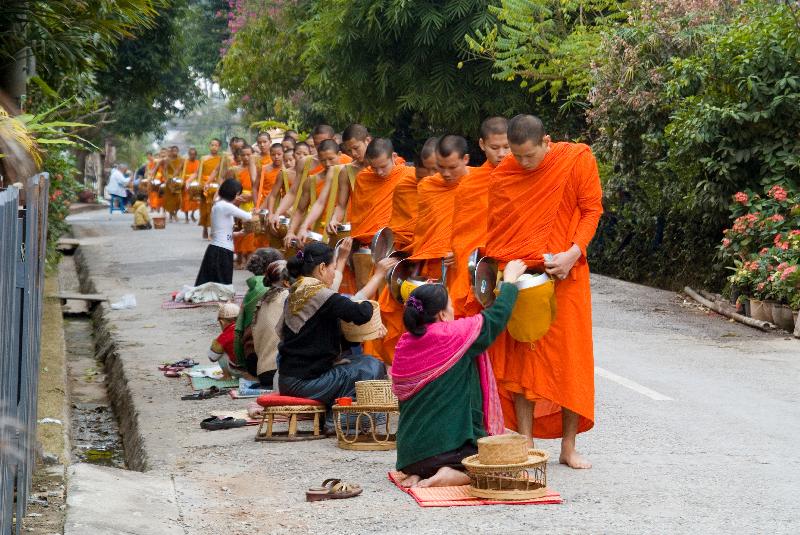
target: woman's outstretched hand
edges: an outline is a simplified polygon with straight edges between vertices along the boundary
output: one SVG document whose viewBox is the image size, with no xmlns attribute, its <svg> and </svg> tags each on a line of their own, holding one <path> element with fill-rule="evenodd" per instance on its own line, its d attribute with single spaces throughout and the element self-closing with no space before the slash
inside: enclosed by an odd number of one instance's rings
<svg viewBox="0 0 800 535">
<path fill-rule="evenodd" d="M 523 274 L 524 274 L 527 268 L 526 264 L 521 260 L 513 260 L 508 262 L 503 272 L 503 281 L 509 283 L 515 283 L 519 278 Z"/>
</svg>

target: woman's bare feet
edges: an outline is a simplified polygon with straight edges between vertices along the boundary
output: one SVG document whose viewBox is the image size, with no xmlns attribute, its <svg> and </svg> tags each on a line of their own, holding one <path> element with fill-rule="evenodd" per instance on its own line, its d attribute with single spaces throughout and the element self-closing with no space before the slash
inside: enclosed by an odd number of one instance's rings
<svg viewBox="0 0 800 535">
<path fill-rule="evenodd" d="M 424 488 L 429 487 L 458 486 L 466 485 L 470 483 L 470 478 L 463 472 L 447 467 L 442 467 L 437 471 L 435 475 L 427 479 L 422 480 L 415 486 Z"/>
<path fill-rule="evenodd" d="M 405 488 L 410 488 L 416 486 L 421 480 L 420 476 L 416 475 L 406 475 L 400 472 L 401 477 L 400 481 L 400 485 Z"/>
<path fill-rule="evenodd" d="M 570 448 L 566 448 L 562 445 L 561 453 L 559 458 L 559 462 L 568 466 L 574 469 L 589 469 L 593 466 L 587 459 L 582 456 L 572 447 Z"/>
</svg>

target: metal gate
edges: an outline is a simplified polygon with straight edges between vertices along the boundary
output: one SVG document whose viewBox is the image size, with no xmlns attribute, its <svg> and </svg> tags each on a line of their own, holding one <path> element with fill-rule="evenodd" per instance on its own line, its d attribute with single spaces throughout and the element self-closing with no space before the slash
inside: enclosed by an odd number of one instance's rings
<svg viewBox="0 0 800 535">
<path fill-rule="evenodd" d="M 24 194 L 24 203 L 19 203 L 20 191 L 13 187 L 0 192 L 0 535 L 12 534 L 15 516 L 18 520 L 15 533 L 22 534 L 22 520 L 25 516 L 35 462 L 37 401 L 46 244 L 48 197 L 48 175 L 44 172 L 30 179 Z"/>
</svg>

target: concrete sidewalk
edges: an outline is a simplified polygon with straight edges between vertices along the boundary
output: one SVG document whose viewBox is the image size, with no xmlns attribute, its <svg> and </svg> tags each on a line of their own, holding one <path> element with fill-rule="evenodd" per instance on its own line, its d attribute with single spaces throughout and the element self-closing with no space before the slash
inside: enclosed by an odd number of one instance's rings
<svg viewBox="0 0 800 535">
<path fill-rule="evenodd" d="M 320 533 L 501 533 L 531 531 L 553 533 L 730 532 L 789 532 L 800 513 L 796 498 L 800 465 L 794 447 L 800 437 L 797 425 L 796 380 L 800 375 L 800 342 L 777 335 L 764 334 L 687 306 L 675 294 L 595 276 L 594 281 L 596 363 L 607 373 L 596 379 L 596 429 L 579 437 L 579 447 L 596 465 L 591 471 L 574 471 L 550 461 L 548 483 L 566 499 L 563 505 L 470 507 L 422 509 L 388 482 L 385 474 L 394 466 L 394 452 L 354 452 L 337 449 L 334 439 L 295 443 L 255 443 L 253 427 L 215 432 L 200 430 L 199 423 L 212 410 L 245 408 L 248 400 L 232 400 L 227 397 L 201 401 L 179 401 L 191 389 L 183 379 L 167 379 L 155 368 L 162 362 L 191 357 L 205 364 L 207 348 L 218 329 L 213 308 L 162 310 L 161 303 L 185 284 L 192 284 L 206 245 L 197 226 L 174 222 L 162 231 L 130 231 L 130 215 L 89 212 L 70 217 L 84 263 L 97 290 L 115 301 L 126 292 L 135 294 L 138 304 L 134 310 L 104 311 L 135 413 L 135 453 L 138 465 L 165 490 L 174 484 L 175 510 L 166 515 L 185 534 Z M 309 504 L 304 501 L 304 490 L 331 476 L 361 483 L 365 493 L 356 499 Z M 70 506 L 68 521 L 75 525 L 88 510 Z M 558 441 L 538 441 L 557 460 Z M 234 283 L 242 290 L 247 273 L 236 271 Z M 671 400 L 657 400 L 641 392 L 656 392 Z"/>
</svg>

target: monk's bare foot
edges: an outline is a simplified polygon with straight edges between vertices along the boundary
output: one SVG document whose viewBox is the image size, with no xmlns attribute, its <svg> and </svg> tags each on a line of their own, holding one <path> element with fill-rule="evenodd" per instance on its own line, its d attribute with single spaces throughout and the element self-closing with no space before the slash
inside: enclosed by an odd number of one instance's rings
<svg viewBox="0 0 800 535">
<path fill-rule="evenodd" d="M 419 475 L 409 475 L 411 476 L 406 476 L 401 479 L 400 485 L 405 488 L 410 488 L 418 485 L 421 479 Z"/>
<path fill-rule="evenodd" d="M 438 470 L 436 474 L 430 478 L 422 480 L 415 486 L 420 487 L 433 487 L 456 486 L 466 485 L 470 483 L 470 478 L 463 472 L 447 467 L 443 467 Z"/>
<path fill-rule="evenodd" d="M 559 462 L 568 466 L 574 469 L 589 469 L 593 466 L 587 459 L 582 456 L 573 448 L 566 450 L 562 448 L 562 451 L 559 458 Z"/>
</svg>

